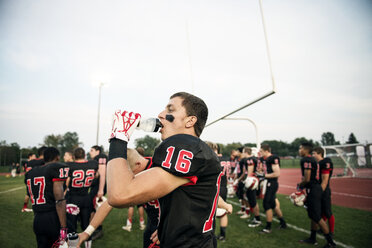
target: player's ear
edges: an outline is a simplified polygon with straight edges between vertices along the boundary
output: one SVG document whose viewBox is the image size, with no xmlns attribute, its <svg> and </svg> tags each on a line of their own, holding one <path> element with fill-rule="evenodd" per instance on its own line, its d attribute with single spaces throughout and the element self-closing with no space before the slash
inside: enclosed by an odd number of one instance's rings
<svg viewBox="0 0 372 248">
<path fill-rule="evenodd" d="M 188 116 L 187 118 L 186 127 L 189 128 L 193 127 L 196 123 L 197 121 L 197 117 L 195 116 Z"/>
</svg>

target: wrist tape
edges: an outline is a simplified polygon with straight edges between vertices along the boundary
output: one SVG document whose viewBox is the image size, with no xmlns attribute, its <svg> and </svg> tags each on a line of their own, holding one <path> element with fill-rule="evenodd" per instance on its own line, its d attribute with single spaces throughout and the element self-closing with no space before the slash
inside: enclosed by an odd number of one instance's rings
<svg viewBox="0 0 372 248">
<path fill-rule="evenodd" d="M 95 230 L 95 228 L 91 225 L 90 225 L 83 231 L 86 232 L 90 237 L 92 235 Z"/>
<path fill-rule="evenodd" d="M 114 138 L 110 140 L 109 154 L 108 158 L 108 162 L 109 161 L 116 158 L 122 158 L 127 159 L 127 142 L 119 139 Z"/>
</svg>

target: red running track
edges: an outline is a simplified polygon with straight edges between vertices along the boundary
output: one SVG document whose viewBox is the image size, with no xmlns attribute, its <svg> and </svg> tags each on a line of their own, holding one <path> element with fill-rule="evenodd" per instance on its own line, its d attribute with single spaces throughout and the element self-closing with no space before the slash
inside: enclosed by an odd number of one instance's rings
<svg viewBox="0 0 372 248">
<path fill-rule="evenodd" d="M 330 184 L 332 195 L 332 204 L 351 208 L 355 208 L 370 211 L 372 211 L 372 179 L 360 178 L 346 178 L 332 177 Z M 279 189 L 278 193 L 288 195 L 292 193 L 296 190 L 296 186 L 299 181 L 300 183 L 301 176 L 301 172 L 299 168 L 297 169 L 281 169 L 281 174 L 279 180 Z"/>
</svg>

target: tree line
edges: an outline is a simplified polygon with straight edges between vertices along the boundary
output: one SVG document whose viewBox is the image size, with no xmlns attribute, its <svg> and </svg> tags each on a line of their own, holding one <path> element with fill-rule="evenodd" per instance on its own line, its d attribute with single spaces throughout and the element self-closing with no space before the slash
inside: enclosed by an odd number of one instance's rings
<svg viewBox="0 0 372 248">
<path fill-rule="evenodd" d="M 273 153 L 279 156 L 291 156 L 296 157 L 298 154 L 298 149 L 301 143 L 308 142 L 316 146 L 338 145 L 342 143 L 336 140 L 334 134 L 331 132 L 324 132 L 321 136 L 320 142 L 302 137 L 297 138 L 290 142 L 274 140 L 265 140 L 261 143 L 266 143 L 270 145 Z M 35 147 L 22 148 L 16 143 L 7 144 L 6 141 L 0 141 L 0 166 L 9 165 L 14 162 L 25 161 L 29 153 L 33 153 L 37 154 L 38 147 L 34 146 Z M 67 132 L 61 136 L 60 134 L 56 135 L 53 134 L 45 136 L 43 142 L 39 146 L 52 146 L 58 148 L 62 155 L 67 151 L 72 151 L 76 148 L 83 145 L 79 140 L 78 134 L 75 132 Z M 156 147 L 160 144 L 160 140 L 147 135 L 145 137 L 136 139 L 135 142 L 135 146 L 144 148 L 145 152 L 145 156 L 152 156 Z M 231 150 L 240 148 L 245 146 L 252 147 L 256 147 L 256 143 L 246 143 L 234 142 L 227 144 L 219 144 L 220 148 L 220 153 L 226 156 L 230 155 Z M 351 133 L 346 144 L 350 144 L 359 143 L 354 134 Z"/>
</svg>

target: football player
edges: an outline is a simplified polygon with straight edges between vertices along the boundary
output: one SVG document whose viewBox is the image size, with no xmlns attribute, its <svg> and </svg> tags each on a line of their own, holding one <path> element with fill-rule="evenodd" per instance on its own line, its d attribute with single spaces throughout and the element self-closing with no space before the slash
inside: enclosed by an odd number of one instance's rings
<svg viewBox="0 0 372 248">
<path fill-rule="evenodd" d="M 261 225 L 261 222 L 259 212 L 259 206 L 257 203 L 256 199 L 257 193 L 257 189 L 247 189 L 246 196 L 247 196 L 250 207 L 254 215 L 254 217 L 250 223 L 247 225 L 250 227 L 256 227 Z M 248 155 L 247 160 L 247 172 L 248 176 L 256 176 L 258 162 L 257 164 L 257 158 L 252 155 L 252 149 L 248 147 L 246 148 L 245 148 Z"/>
<path fill-rule="evenodd" d="M 38 154 L 39 158 L 36 158 L 35 154 L 31 153 L 30 155 L 29 153 L 29 159 L 26 165 L 25 166 L 25 172 L 27 172 L 33 168 L 33 167 L 37 167 L 43 165 L 44 165 L 44 151 L 45 151 L 47 147 L 43 146 L 38 149 Z M 21 212 L 33 212 L 31 211 L 33 210 L 28 208 L 29 197 L 27 188 L 27 184 L 26 187 L 26 194 L 24 200 L 23 208 L 22 208 Z"/>
<path fill-rule="evenodd" d="M 267 186 L 263 201 L 263 206 L 266 213 L 266 224 L 265 228 L 260 233 L 271 233 L 271 227 L 273 216 L 272 210 L 274 209 L 276 214 L 280 221 L 280 225 L 279 228 L 283 229 L 287 228 L 287 226 L 282 213 L 278 199 L 276 199 L 276 193 L 278 189 L 279 185 L 278 183 L 278 179 L 280 175 L 280 160 L 278 156 L 272 154 L 270 146 L 267 144 L 262 144 L 260 149 L 262 168 L 263 166 L 264 176 L 267 181 Z"/>
<path fill-rule="evenodd" d="M 64 157 L 63 158 L 65 163 L 75 162 L 74 161 L 73 153 L 69 151 L 67 151 L 64 153 Z"/>
<path fill-rule="evenodd" d="M 96 197 L 101 201 L 102 201 L 102 197 L 106 194 L 107 189 L 106 188 L 106 173 L 107 155 L 103 153 L 103 150 L 101 146 L 96 145 L 91 147 L 89 154 L 91 159 L 92 159 L 98 162 L 98 174 L 99 174 L 98 178 L 94 178 L 92 182 L 91 187 L 89 194 L 93 203 L 91 212 L 93 216 L 95 212 L 95 210 Z M 92 240 L 95 240 L 103 236 L 103 227 L 101 226 L 100 225 L 92 236 Z"/>
<path fill-rule="evenodd" d="M 317 179 L 317 163 L 315 159 L 311 156 L 312 149 L 312 145 L 309 143 L 302 143 L 299 148 L 299 154 L 302 158 L 300 162 L 301 166 L 302 181 L 298 184 L 300 189 L 305 188 L 307 193 L 307 198 L 305 203 L 307 207 L 308 215 L 311 220 L 311 234 L 309 238 L 299 241 L 301 242 L 310 244 L 317 245 L 316 236 L 317 230 L 319 225 L 324 234 L 327 241 L 327 247 L 334 247 L 335 245 L 331 236 L 330 236 L 328 227 L 325 222 L 321 217 L 321 204 L 322 190 L 320 185 Z"/>
<path fill-rule="evenodd" d="M 331 209 L 331 197 L 330 180 L 332 176 L 333 170 L 333 161 L 329 158 L 324 158 L 324 149 L 320 147 L 315 147 L 312 154 L 317 161 L 319 166 L 319 174 L 318 178 L 323 192 L 322 195 L 321 207 L 322 209 L 322 218 L 326 221 L 328 218 L 328 223 L 331 236 L 333 236 L 334 232 L 335 223 L 335 219 Z"/>
<path fill-rule="evenodd" d="M 107 172 L 108 194 L 109 204 L 115 207 L 125 207 L 153 200 L 159 198 L 160 210 L 160 219 L 158 227 L 158 237 L 162 247 L 213 247 L 217 245 L 213 230 L 214 217 L 218 200 L 222 170 L 217 156 L 208 145 L 199 138 L 206 123 L 208 114 L 208 108 L 202 99 L 188 93 L 180 92 L 171 96 L 166 108 L 158 116 L 163 127 L 160 129 L 162 142 L 156 149 L 153 158 L 153 167 L 134 177 L 133 173 L 127 163 L 127 143 L 140 120 L 140 114 L 120 110 L 115 113 L 110 142 L 109 160 Z"/>
<path fill-rule="evenodd" d="M 59 152 L 55 147 L 50 147 L 44 150 L 44 158 L 45 164 L 40 166 L 35 167 L 27 172 L 25 178 L 25 182 L 28 188 L 33 210 L 35 214 L 34 217 L 33 227 L 37 242 L 38 248 L 49 248 L 56 242 L 64 242 L 67 236 L 66 221 L 66 202 L 64 198 L 63 186 L 68 174 L 68 166 L 56 162 L 59 161 Z"/>
<path fill-rule="evenodd" d="M 98 165 L 97 161 L 93 160 L 85 161 L 85 153 L 84 149 L 79 147 L 74 150 L 75 162 L 71 163 L 68 176 L 69 178 L 67 183 L 68 185 L 68 190 L 66 195 L 67 203 L 76 205 L 79 209 L 79 213 L 75 214 L 69 213 L 67 215 L 68 224 L 68 228 L 70 232 L 77 232 L 77 221 L 79 217 L 81 222 L 81 227 L 83 230 L 89 225 L 90 215 L 92 211 L 92 207 L 93 203 L 91 198 L 88 192 L 91 186 L 93 180 L 97 175 Z M 87 241 L 86 246 L 90 247 L 91 241 Z"/>
</svg>

